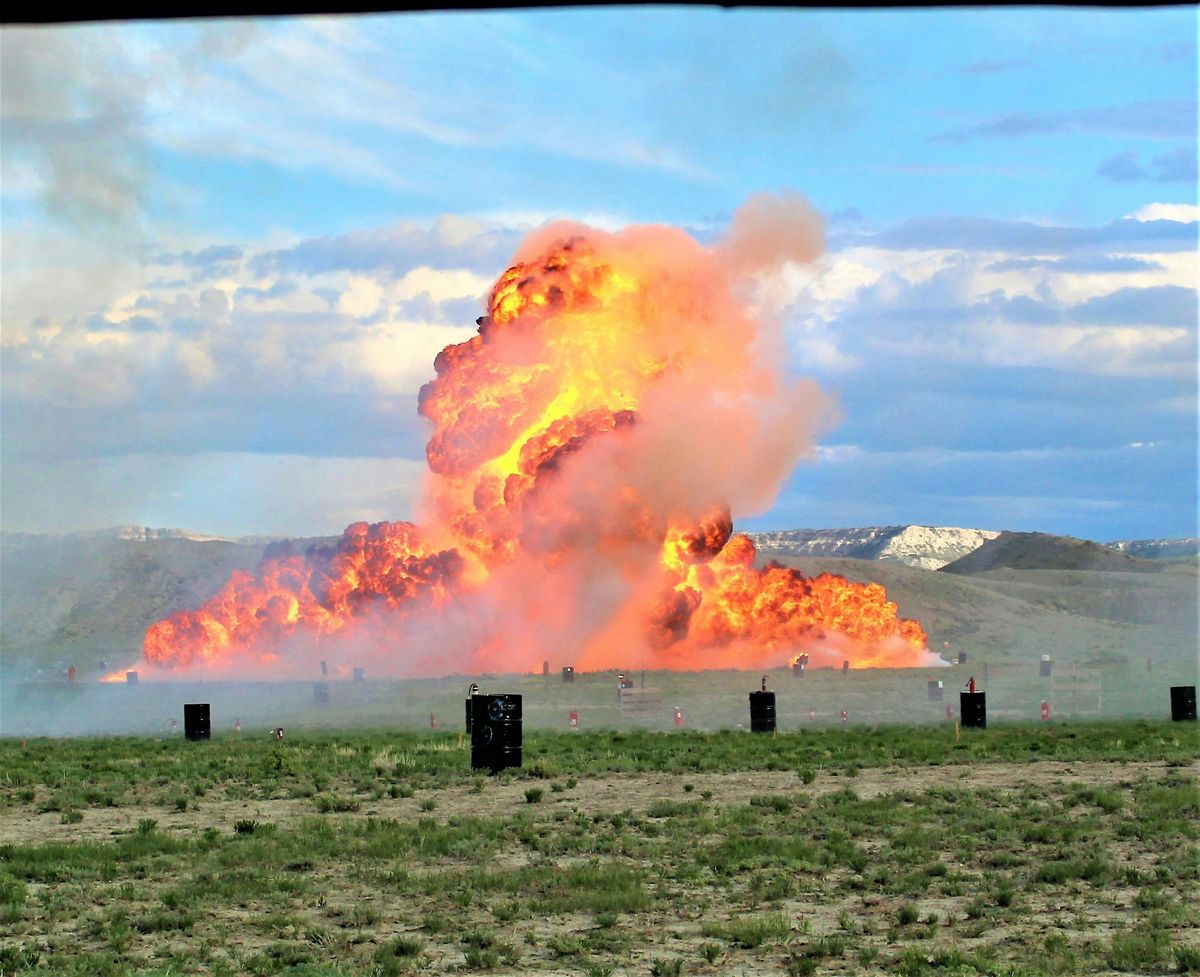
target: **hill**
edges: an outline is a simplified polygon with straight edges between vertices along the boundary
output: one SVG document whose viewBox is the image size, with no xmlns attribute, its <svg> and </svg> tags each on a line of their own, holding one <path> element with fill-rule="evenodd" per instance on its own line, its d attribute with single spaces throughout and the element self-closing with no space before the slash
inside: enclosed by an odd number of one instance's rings
<svg viewBox="0 0 1200 977">
<path fill-rule="evenodd" d="M 1156 572 L 1163 569 L 1164 563 L 1134 556 L 1087 540 L 1037 533 L 1004 532 L 962 557 L 940 568 L 943 573 L 973 575 L 999 569 L 1044 569 L 1119 572 Z"/>
<path fill-rule="evenodd" d="M 210 596 L 235 569 L 251 569 L 259 563 L 262 547 L 221 540 L 201 541 L 176 537 L 134 539 L 100 535 L 49 536 L 5 533 L 0 541 L 0 605 L 5 668 L 24 663 L 50 665 L 56 658 L 80 658 L 80 670 L 99 668 L 98 661 L 111 659 L 115 666 L 137 658 L 146 626 L 173 611 L 195 605 Z"/>
</svg>

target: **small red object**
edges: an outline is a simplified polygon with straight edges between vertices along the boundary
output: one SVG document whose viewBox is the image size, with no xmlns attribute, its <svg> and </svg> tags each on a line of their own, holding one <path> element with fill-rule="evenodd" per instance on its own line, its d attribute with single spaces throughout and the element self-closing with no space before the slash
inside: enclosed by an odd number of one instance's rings
<svg viewBox="0 0 1200 977">
<path fill-rule="evenodd" d="M 434 712 L 431 712 L 430 717 L 430 729 L 437 729 L 437 723 Z"/>
<path fill-rule="evenodd" d="M 1043 700 L 1041 703 L 1041 720 L 1046 721 L 1050 720 L 1051 710 L 1050 704 L 1048 700 Z"/>
<path fill-rule="evenodd" d="M 811 708 L 808 714 L 808 719 L 811 721 L 815 721 L 817 717 L 816 710 Z"/>
<path fill-rule="evenodd" d="M 976 683 L 973 676 L 969 679 L 967 691 L 970 693 L 976 693 Z"/>
<path fill-rule="evenodd" d="M 569 713 L 569 728 L 573 730 L 578 728 L 579 720 L 578 711 L 572 709 Z"/>
<path fill-rule="evenodd" d="M 848 720 L 848 716 L 846 708 L 843 707 L 841 710 L 840 715 L 841 720 L 844 722 Z"/>
<path fill-rule="evenodd" d="M 233 727 L 236 732 L 241 730 L 240 718 L 236 719 Z"/>
<path fill-rule="evenodd" d="M 684 718 L 683 711 L 678 707 L 674 707 L 674 725 L 677 727 L 683 727 L 684 723 Z"/>
</svg>

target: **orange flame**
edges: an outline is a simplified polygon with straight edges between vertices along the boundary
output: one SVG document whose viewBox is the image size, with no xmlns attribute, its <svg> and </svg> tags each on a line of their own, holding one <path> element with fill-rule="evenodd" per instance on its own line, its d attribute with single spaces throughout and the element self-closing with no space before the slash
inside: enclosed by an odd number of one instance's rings
<svg viewBox="0 0 1200 977">
<path fill-rule="evenodd" d="M 747 258 L 763 252 L 763 240 L 708 249 L 675 228 L 637 227 L 616 233 L 556 224 L 530 236 L 492 291 L 475 337 L 444 349 L 435 359 L 435 378 L 420 391 L 418 411 L 434 425 L 426 450 L 429 472 L 420 528 L 410 523 L 353 524 L 332 550 L 265 560 L 254 575 L 239 571 L 199 610 L 178 612 L 150 627 L 143 642 L 146 663 L 167 668 L 278 666 L 344 653 L 378 654 L 400 674 L 531 670 L 550 657 L 593 670 L 635 661 L 666 668 L 756 667 L 783 663 L 800 649 L 819 656 L 829 647 L 858 666 L 922 664 L 927 639 L 918 622 L 902 619 L 880 585 L 861 585 L 827 573 L 811 579 L 778 564 L 756 569 L 754 543 L 733 531 L 732 513 L 767 509 L 793 465 L 808 452 L 828 404 L 811 382 L 787 382 L 778 364 L 779 325 L 752 317 L 740 298 Z M 810 238 L 804 245 L 806 259 L 820 248 Z"/>
<path fill-rule="evenodd" d="M 127 683 L 127 672 L 124 668 L 104 674 L 99 680 L 102 683 L 110 684 L 123 683 Z"/>
</svg>

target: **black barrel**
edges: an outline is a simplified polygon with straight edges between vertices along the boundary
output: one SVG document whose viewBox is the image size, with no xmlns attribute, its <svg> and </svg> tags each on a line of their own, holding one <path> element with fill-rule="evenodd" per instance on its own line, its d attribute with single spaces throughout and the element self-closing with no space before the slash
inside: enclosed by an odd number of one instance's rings
<svg viewBox="0 0 1200 977">
<path fill-rule="evenodd" d="M 1042 655 L 1039 664 L 1039 677 L 1050 677 L 1052 674 L 1052 662 L 1049 655 Z"/>
<path fill-rule="evenodd" d="M 562 669 L 562 680 L 566 683 L 573 683 L 575 679 L 575 671 L 573 666 L 564 666 Z"/>
<path fill-rule="evenodd" d="M 1177 721 L 1196 721 L 1197 717 L 1196 704 L 1196 686 L 1172 686 L 1170 689 L 1172 720 Z"/>
<path fill-rule="evenodd" d="M 749 693 L 750 709 L 750 721 L 751 731 L 773 733 L 776 729 L 776 708 L 775 693 L 768 691 L 756 691 Z"/>
<path fill-rule="evenodd" d="M 184 725 L 186 738 L 191 741 L 208 740 L 211 734 L 210 703 L 189 703 L 184 705 Z"/>
<path fill-rule="evenodd" d="M 929 679 L 927 685 L 928 701 L 937 701 L 939 702 L 943 700 L 943 685 L 941 681 L 933 679 Z"/>
<path fill-rule="evenodd" d="M 963 728 L 986 728 L 986 695 L 983 691 L 969 692 L 960 692 L 960 706 L 961 724 Z"/>
<path fill-rule="evenodd" d="M 967 656 L 965 652 L 960 651 L 957 656 L 957 660 L 960 665 L 967 663 Z"/>
<path fill-rule="evenodd" d="M 522 767 L 522 696 L 518 694 L 480 694 L 471 697 L 471 763 L 473 769 L 487 769 L 494 773 L 509 767 Z"/>
<path fill-rule="evenodd" d="M 138 671 L 126 671 L 126 685 L 137 685 L 139 677 Z"/>
<path fill-rule="evenodd" d="M 329 688 L 326 682 L 314 683 L 313 692 L 313 698 L 315 703 L 320 704 L 327 704 L 329 701 Z"/>
<path fill-rule="evenodd" d="M 357 682 L 361 682 L 365 681 L 365 669 L 362 667 L 355 667 L 353 670 L 353 681 Z"/>
</svg>

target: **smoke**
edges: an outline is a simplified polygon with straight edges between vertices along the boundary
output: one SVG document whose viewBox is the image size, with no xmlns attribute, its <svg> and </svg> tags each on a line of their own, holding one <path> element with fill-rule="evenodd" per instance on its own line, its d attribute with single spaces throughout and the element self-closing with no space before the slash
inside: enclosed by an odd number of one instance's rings
<svg viewBox="0 0 1200 977">
<path fill-rule="evenodd" d="M 137 213 L 148 177 L 143 88 L 102 33 L 90 28 L 53 29 L 6 28 L 2 38 L 3 111 L 7 160 L 11 166 L 24 163 L 40 175 L 42 200 L 50 214 L 78 225 L 113 225 Z"/>
<path fill-rule="evenodd" d="M 152 148 L 170 142 L 161 107 L 150 102 L 150 92 L 177 79 L 183 90 L 180 101 L 194 98 L 214 60 L 228 64 L 236 62 L 261 31 L 251 23 L 199 24 L 186 28 L 179 44 L 161 46 L 130 39 L 102 24 L 43 27 L 6 27 L 0 40 L 0 86 L 4 132 L 4 179 L 9 188 L 17 186 L 41 202 L 49 215 L 78 230 L 111 234 L 116 230 L 137 234 L 144 218 L 144 205 L 157 175 L 151 162 Z"/>
<path fill-rule="evenodd" d="M 786 263 L 807 264 L 816 260 L 825 249 L 824 219 L 801 194 L 786 190 L 775 194 L 761 193 L 751 196 L 734 214 L 728 234 L 717 247 L 722 264 L 736 277 L 775 272 Z"/>
</svg>

